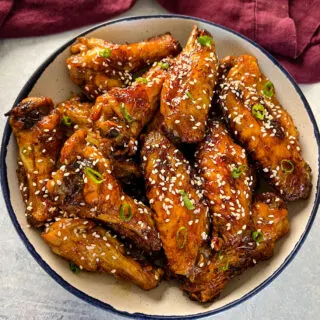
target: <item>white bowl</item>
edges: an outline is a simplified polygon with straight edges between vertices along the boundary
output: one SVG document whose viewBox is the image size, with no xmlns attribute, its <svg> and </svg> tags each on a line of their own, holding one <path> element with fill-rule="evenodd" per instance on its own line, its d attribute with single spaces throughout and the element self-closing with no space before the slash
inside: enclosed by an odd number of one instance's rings
<svg viewBox="0 0 320 320">
<path fill-rule="evenodd" d="M 255 294 L 275 279 L 293 258 L 304 241 L 310 229 L 316 214 L 319 203 L 319 132 L 312 112 L 303 94 L 292 78 L 276 61 L 273 57 L 256 44 L 244 37 L 226 28 L 200 19 L 174 15 L 163 15 L 159 16 L 131 17 L 105 23 L 86 31 L 83 35 L 103 38 L 115 42 L 134 42 L 169 31 L 184 45 L 193 25 L 196 24 L 212 33 L 215 40 L 219 57 L 248 53 L 257 57 L 262 70 L 272 81 L 276 87 L 279 100 L 292 116 L 300 132 L 300 138 L 304 156 L 310 163 L 313 173 L 313 187 L 309 200 L 296 202 L 289 205 L 291 230 L 289 235 L 278 243 L 274 256 L 271 260 L 259 264 L 230 283 L 216 302 L 203 305 L 190 301 L 178 287 L 176 282 L 163 281 L 159 287 L 146 293 L 133 285 L 123 281 L 116 281 L 113 277 L 103 274 L 82 272 L 76 275 L 70 272 L 66 261 L 52 253 L 37 231 L 28 227 L 24 214 L 25 208 L 20 194 L 16 172 L 17 147 L 9 125 L 6 126 L 2 142 L 1 159 L 1 181 L 4 198 L 11 218 L 14 225 L 27 248 L 40 265 L 62 286 L 84 300 L 109 311 L 132 317 L 137 316 L 147 318 L 197 318 L 220 312 L 240 303 Z M 27 96 L 50 96 L 56 103 L 65 99 L 73 92 L 79 91 L 69 79 L 64 60 L 69 54 L 69 46 L 76 39 L 72 39 L 55 52 L 39 67 L 26 84 L 17 98 L 15 104 Z"/>
</svg>

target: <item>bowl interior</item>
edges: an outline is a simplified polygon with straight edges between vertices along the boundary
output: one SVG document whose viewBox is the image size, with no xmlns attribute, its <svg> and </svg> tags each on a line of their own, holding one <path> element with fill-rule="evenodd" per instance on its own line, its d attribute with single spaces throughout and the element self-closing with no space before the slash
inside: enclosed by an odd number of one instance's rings
<svg viewBox="0 0 320 320">
<path fill-rule="evenodd" d="M 303 155 L 310 163 L 313 173 L 313 189 L 310 198 L 305 201 L 299 201 L 289 205 L 291 230 L 289 235 L 278 243 L 274 256 L 271 260 L 261 263 L 235 279 L 228 285 L 219 299 L 213 303 L 202 305 L 190 301 L 179 289 L 177 283 L 164 281 L 159 287 L 149 292 L 145 292 L 134 286 L 122 281 L 117 281 L 107 275 L 82 272 L 76 276 L 70 271 L 66 261 L 51 253 L 50 249 L 42 240 L 38 232 L 28 227 L 24 215 L 24 206 L 20 195 L 16 172 L 17 148 L 12 134 L 8 145 L 6 161 L 11 204 L 17 219 L 25 235 L 35 250 L 54 272 L 75 288 L 88 295 L 121 311 L 132 313 L 138 312 L 149 315 L 170 316 L 183 316 L 216 311 L 221 308 L 240 299 L 261 285 L 279 269 L 293 251 L 306 229 L 315 201 L 318 172 L 319 150 L 314 131 L 314 127 L 306 110 L 303 102 L 296 90 L 285 74 L 258 48 L 246 40 L 231 32 L 216 26 L 200 21 L 178 17 L 151 17 L 121 21 L 106 25 L 89 33 L 89 36 L 100 37 L 116 42 L 134 42 L 169 31 L 184 45 L 193 25 L 196 24 L 212 33 L 215 40 L 219 57 L 248 53 L 256 56 L 264 73 L 273 81 L 280 101 L 291 114 L 300 133 Z M 68 55 L 68 49 L 64 49 L 44 71 L 33 87 L 29 95 L 51 96 L 56 103 L 68 98 L 71 92 L 79 91 L 69 80 L 65 65 L 65 59 Z"/>
</svg>

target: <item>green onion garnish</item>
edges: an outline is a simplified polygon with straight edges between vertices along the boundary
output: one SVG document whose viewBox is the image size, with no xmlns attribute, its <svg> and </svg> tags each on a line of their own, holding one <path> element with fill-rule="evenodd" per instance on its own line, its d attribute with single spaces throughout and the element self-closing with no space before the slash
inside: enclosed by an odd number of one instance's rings
<svg viewBox="0 0 320 320">
<path fill-rule="evenodd" d="M 121 204 L 120 211 L 120 216 L 121 220 L 127 222 L 131 220 L 132 216 L 132 209 L 130 205 L 131 204 L 126 203 L 125 204 Z"/>
<path fill-rule="evenodd" d="M 220 269 L 223 271 L 227 271 L 229 267 L 229 259 L 227 256 L 227 259 L 226 264 L 225 264 L 222 266 L 220 266 Z M 218 259 L 220 263 L 220 265 L 223 260 L 224 258 L 224 254 L 223 256 L 220 250 L 218 254 Z"/>
<path fill-rule="evenodd" d="M 193 204 L 184 190 L 181 190 L 179 191 L 182 196 L 184 203 L 188 210 L 194 210 L 195 208 Z"/>
<path fill-rule="evenodd" d="M 157 64 L 159 65 L 161 69 L 167 70 L 169 67 L 169 63 L 167 62 L 161 62 L 161 61 Z"/>
<path fill-rule="evenodd" d="M 185 95 L 192 100 L 194 100 L 194 98 L 188 90 L 187 92 L 186 90 Z"/>
<path fill-rule="evenodd" d="M 263 89 L 263 93 L 265 96 L 272 97 L 274 94 L 274 86 L 272 82 L 270 81 L 268 81 L 264 84 Z"/>
<path fill-rule="evenodd" d="M 286 173 L 291 173 L 293 172 L 295 167 L 292 161 L 286 159 L 282 159 L 284 160 L 281 160 L 281 167 L 282 171 L 284 171 Z"/>
<path fill-rule="evenodd" d="M 98 139 L 96 139 L 92 134 L 91 135 L 89 131 L 88 134 L 86 138 L 86 141 L 92 144 L 92 145 L 99 146 L 100 143 Z"/>
<path fill-rule="evenodd" d="M 179 228 L 176 235 L 176 240 L 178 248 L 181 249 L 185 247 L 187 241 L 188 231 L 186 227 L 183 226 Z"/>
<path fill-rule="evenodd" d="M 112 50 L 110 48 L 106 48 L 103 50 L 99 51 L 99 55 L 104 58 L 106 58 L 110 57 Z"/>
<path fill-rule="evenodd" d="M 245 165 L 241 165 L 238 167 L 234 167 L 231 172 L 233 178 L 235 179 L 239 178 L 246 169 L 247 167 Z"/>
<path fill-rule="evenodd" d="M 140 83 L 147 84 L 148 82 L 148 80 L 147 79 L 142 77 L 139 77 L 135 79 L 135 82 Z"/>
<path fill-rule="evenodd" d="M 85 169 L 85 173 L 93 182 L 97 184 L 101 184 L 104 180 L 104 179 L 101 173 L 95 170 L 90 167 L 86 167 Z"/>
<path fill-rule="evenodd" d="M 198 37 L 197 42 L 198 40 L 198 43 L 202 46 L 206 46 L 210 47 L 212 43 L 212 38 L 208 36 L 205 35 L 203 36 Z"/>
<path fill-rule="evenodd" d="M 255 242 L 259 243 L 262 242 L 263 238 L 263 233 L 260 231 L 254 231 L 252 234 L 252 238 Z"/>
<path fill-rule="evenodd" d="M 29 156 L 34 150 L 34 149 L 33 145 L 27 145 L 23 147 L 22 150 L 22 154 L 25 156 Z"/>
<path fill-rule="evenodd" d="M 63 125 L 68 126 L 68 127 L 72 125 L 72 122 L 70 117 L 65 115 L 65 116 L 62 117 L 61 122 Z"/>
<path fill-rule="evenodd" d="M 69 267 L 72 272 L 76 274 L 80 272 L 81 270 L 76 264 L 71 261 L 69 261 Z"/>
<path fill-rule="evenodd" d="M 260 104 L 255 104 L 252 108 L 252 112 L 255 117 L 260 120 L 264 120 L 265 114 L 265 108 Z"/>
<path fill-rule="evenodd" d="M 123 116 L 129 124 L 130 123 L 133 121 L 133 119 L 129 113 L 128 112 L 126 108 L 124 103 L 120 103 L 120 110 Z"/>
</svg>

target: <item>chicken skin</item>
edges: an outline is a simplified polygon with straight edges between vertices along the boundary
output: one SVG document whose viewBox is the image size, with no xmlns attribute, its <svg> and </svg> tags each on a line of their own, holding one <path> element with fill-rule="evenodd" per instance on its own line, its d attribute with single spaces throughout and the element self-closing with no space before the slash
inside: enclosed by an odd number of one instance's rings
<svg viewBox="0 0 320 320">
<path fill-rule="evenodd" d="M 220 120 L 210 121 L 208 132 L 204 141 L 200 144 L 196 153 L 197 165 L 199 169 L 199 173 L 204 182 L 203 186 L 209 205 L 212 224 L 212 231 L 211 244 L 212 248 L 218 251 L 235 243 L 240 242 L 250 221 L 252 197 L 253 190 L 255 183 L 253 172 L 248 163 L 245 150 L 234 142 Z"/>
<path fill-rule="evenodd" d="M 205 203 L 202 192 L 197 186 L 201 183 L 200 179 L 193 174 L 190 165 L 184 158 L 181 152 L 172 145 L 170 141 L 159 132 L 154 131 L 148 134 L 146 138 L 141 152 L 142 164 L 146 185 L 146 191 L 151 207 L 154 211 L 154 217 L 168 262 L 169 267 L 175 274 L 188 276 L 195 265 L 199 249 L 207 238 L 208 226 L 207 216 L 208 212 L 208 208 Z"/>
<path fill-rule="evenodd" d="M 277 239 L 288 232 L 289 228 L 285 203 L 273 193 L 267 193 L 259 196 L 252 207 L 252 193 L 254 185 L 254 179 L 248 164 L 245 151 L 233 141 L 220 121 L 211 121 L 209 131 L 204 142 L 200 145 L 197 154 L 198 165 L 201 176 L 204 180 L 203 188 L 208 199 L 213 226 L 211 245 L 212 251 L 208 249 L 201 252 L 198 259 L 202 262 L 194 268 L 190 277 L 183 283 L 183 288 L 192 299 L 202 302 L 209 302 L 218 296 L 231 278 L 241 273 L 258 261 L 270 258 L 273 253 L 274 246 Z"/>
<path fill-rule="evenodd" d="M 115 44 L 101 39 L 81 37 L 70 48 L 71 55 L 66 61 L 72 81 L 82 89 L 86 95 L 93 99 L 114 87 L 122 87 L 131 83 L 133 73 L 138 71 L 157 61 L 169 56 L 175 56 L 180 52 L 181 48 L 179 43 L 172 37 L 170 33 L 167 33 L 138 43 L 126 44 Z"/>
<path fill-rule="evenodd" d="M 205 135 L 206 124 L 217 75 L 218 61 L 215 51 L 215 45 L 211 35 L 206 31 L 195 26 L 183 51 L 179 54 L 164 83 L 161 95 L 161 112 L 164 117 L 165 125 L 167 130 L 170 135 L 184 143 L 195 143 L 201 141 Z"/>
<path fill-rule="evenodd" d="M 282 107 L 277 99 L 273 84 L 263 74 L 259 68 L 256 57 L 247 55 L 236 57 L 227 57 L 222 62 L 222 80 L 220 85 L 221 89 L 219 99 L 220 104 L 229 128 L 234 135 L 246 149 L 257 163 L 266 179 L 280 194 L 287 201 L 293 201 L 299 199 L 304 199 L 309 196 L 311 188 L 311 169 L 302 157 L 299 142 L 299 135 L 291 117 L 286 110 Z"/>
<path fill-rule="evenodd" d="M 134 154 L 137 149 L 137 138 L 144 126 L 151 120 L 159 106 L 160 93 L 167 70 L 163 68 L 163 64 L 169 67 L 171 63 L 171 59 L 166 59 L 159 63 L 155 63 L 142 77 L 138 78 L 131 86 L 124 88 L 114 88 L 107 93 L 98 97 L 92 111 L 91 119 L 94 123 L 94 129 L 99 132 L 103 143 L 103 154 L 110 154 L 115 157 Z"/>
<path fill-rule="evenodd" d="M 57 207 L 53 206 L 49 199 L 45 189 L 46 181 L 50 178 L 51 172 L 55 167 L 63 140 L 63 136 L 60 124 L 61 117 L 59 112 L 53 110 L 54 106 L 51 98 L 41 97 L 28 97 L 20 102 L 10 113 L 10 124 L 16 139 L 19 148 L 18 175 L 20 182 L 20 187 L 26 206 L 26 214 L 28 221 L 32 226 L 39 227 L 52 218 L 58 213 Z"/>
<path fill-rule="evenodd" d="M 125 194 L 112 174 L 110 160 L 106 159 L 96 147 L 86 140 L 87 134 L 85 130 L 78 130 L 66 141 L 61 151 L 60 162 L 62 165 L 57 171 L 52 173 L 52 179 L 48 181 L 47 186 L 49 196 L 61 209 L 69 215 L 73 215 L 83 218 L 90 218 L 101 222 L 107 225 L 120 234 L 130 239 L 140 248 L 147 251 L 157 251 L 161 249 L 161 243 L 153 222 L 150 208 Z"/>
<path fill-rule="evenodd" d="M 116 278 L 120 278 L 131 281 L 144 290 L 149 290 L 154 288 L 159 284 L 160 278 L 163 273 L 161 269 L 153 267 L 149 264 L 142 265 L 130 257 L 126 255 L 122 244 L 115 238 L 104 228 L 96 225 L 93 221 L 82 219 L 68 219 L 64 218 L 50 225 L 46 231 L 42 233 L 42 237 L 54 253 L 66 259 L 71 261 L 82 270 L 93 272 L 102 272 L 110 274 Z"/>
</svg>

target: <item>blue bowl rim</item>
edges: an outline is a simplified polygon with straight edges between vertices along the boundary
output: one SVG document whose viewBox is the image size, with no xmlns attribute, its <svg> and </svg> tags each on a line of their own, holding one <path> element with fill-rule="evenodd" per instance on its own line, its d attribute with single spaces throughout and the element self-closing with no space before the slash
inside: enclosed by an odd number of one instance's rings
<svg viewBox="0 0 320 320">
<path fill-rule="evenodd" d="M 8 183 L 6 162 L 7 148 L 12 131 L 8 119 L 5 127 L 1 145 L 0 164 L 0 174 L 1 186 L 7 209 L 13 224 L 17 232 L 27 249 L 42 268 L 59 284 L 64 288 L 76 296 L 87 302 L 110 312 L 116 314 L 131 318 L 148 319 L 197 319 L 213 315 L 229 309 L 245 301 L 256 294 L 272 282 L 289 264 L 298 252 L 305 240 L 311 228 L 317 213 L 320 201 L 320 174 L 318 177 L 315 200 L 312 211 L 305 229 L 298 242 L 282 264 L 273 274 L 255 288 L 238 299 L 227 304 L 219 308 L 205 312 L 192 315 L 182 316 L 172 316 L 150 315 L 139 313 L 130 313 L 118 310 L 110 305 L 90 296 L 82 291 L 76 288 L 66 281 L 47 264 L 37 252 L 23 231 L 18 221 L 11 204 L 10 197 L 10 193 Z M 302 101 L 312 123 L 318 147 L 318 170 L 320 173 L 320 136 L 316 121 L 310 106 L 301 90 L 293 78 L 283 66 L 267 51 L 255 42 L 239 33 L 221 25 L 203 19 L 190 16 L 174 14 L 160 14 L 158 15 L 136 16 L 117 19 L 102 23 L 90 28 L 68 41 L 53 53 L 39 66 L 26 83 L 18 95 L 12 107 L 13 107 L 24 98 L 27 97 L 36 82 L 45 70 L 53 61 L 57 56 L 75 41 L 78 37 L 83 36 L 95 30 L 105 26 L 115 24 L 119 22 L 158 18 L 169 19 L 176 18 L 196 21 L 208 24 L 224 30 L 233 34 L 243 39 L 253 45 L 263 53 L 278 67 L 291 83 Z"/>
</svg>

